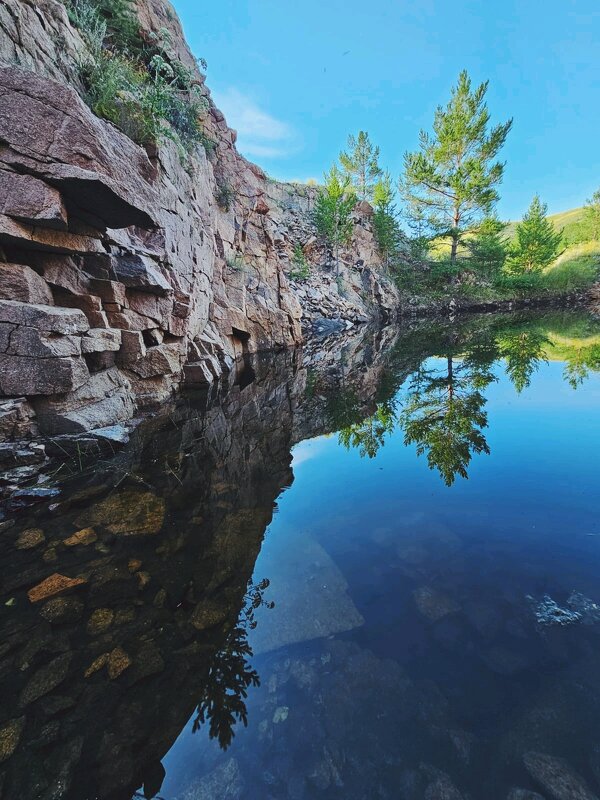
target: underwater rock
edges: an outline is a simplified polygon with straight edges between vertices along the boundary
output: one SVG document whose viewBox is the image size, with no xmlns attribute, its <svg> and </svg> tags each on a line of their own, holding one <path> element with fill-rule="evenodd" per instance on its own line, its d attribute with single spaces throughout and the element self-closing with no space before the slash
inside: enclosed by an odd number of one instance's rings
<svg viewBox="0 0 600 800">
<path fill-rule="evenodd" d="M 21 693 L 20 702 L 20 706 L 23 707 L 33 702 L 48 693 L 61 684 L 66 677 L 72 657 L 72 653 L 66 653 L 54 659 L 36 672 L 29 681 Z"/>
<path fill-rule="evenodd" d="M 554 625 L 567 626 L 581 621 L 582 616 L 579 612 L 560 607 L 547 593 L 540 601 L 536 601 L 530 594 L 525 597 L 532 605 L 537 622 L 541 625 Z"/>
<path fill-rule="evenodd" d="M 110 495 L 82 514 L 75 522 L 83 527 L 90 525 L 104 525 L 111 533 L 128 536 L 135 535 L 150 535 L 158 533 L 162 526 L 165 513 L 165 503 L 163 498 L 155 495 L 148 491 L 141 491 L 132 489 Z"/>
<path fill-rule="evenodd" d="M 58 573 L 54 573 L 40 583 L 28 590 L 27 594 L 31 603 L 35 603 L 79 587 L 87 583 L 85 579 L 80 577 L 72 578 Z"/>
<path fill-rule="evenodd" d="M 45 536 L 42 530 L 38 528 L 31 528 L 21 532 L 16 540 L 15 547 L 22 550 L 34 548 L 45 541 Z"/>
<path fill-rule="evenodd" d="M 580 615 L 583 624 L 590 625 L 600 622 L 600 606 L 580 593 L 573 591 L 567 600 L 567 604 L 572 611 Z"/>
<path fill-rule="evenodd" d="M 506 800 L 546 800 L 543 796 L 534 791 L 529 790 L 515 787 L 509 793 Z"/>
<path fill-rule="evenodd" d="M 413 596 L 419 612 L 430 621 L 435 622 L 450 614 L 456 613 L 460 610 L 460 606 L 451 598 L 441 592 L 427 586 L 423 586 L 413 591 Z"/>
<path fill-rule="evenodd" d="M 40 613 L 43 618 L 52 624 L 68 624 L 77 622 L 80 618 L 83 612 L 83 603 L 74 598 L 66 597 L 55 597 L 51 599 L 41 608 Z"/>
<path fill-rule="evenodd" d="M 267 598 L 275 602 L 275 607 L 264 611 L 269 617 L 269 624 L 258 624 L 252 636 L 252 647 L 255 655 L 274 650 L 282 646 L 327 636 L 356 628 L 365 622 L 349 596 L 347 582 L 334 562 L 320 544 L 310 536 L 294 537 L 281 537 L 280 541 L 271 545 L 272 554 L 277 547 L 278 573 L 271 581 Z"/>
<path fill-rule="evenodd" d="M 538 752 L 528 752 L 523 758 L 525 766 L 532 777 L 556 800 L 598 800 L 598 796 L 590 789 L 585 780 L 575 773 L 565 759 Z"/>
</svg>

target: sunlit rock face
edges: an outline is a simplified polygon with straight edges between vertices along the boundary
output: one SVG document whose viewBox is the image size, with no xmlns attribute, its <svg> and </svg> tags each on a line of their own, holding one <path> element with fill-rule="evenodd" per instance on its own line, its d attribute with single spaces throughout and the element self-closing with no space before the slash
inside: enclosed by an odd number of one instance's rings
<svg viewBox="0 0 600 800">
<path fill-rule="evenodd" d="M 298 344 L 302 338 L 301 317 L 308 327 L 316 316 L 336 316 L 345 326 L 391 313 L 396 293 L 376 272 L 380 263 L 366 211 L 357 211 L 354 242 L 342 257 L 347 286 L 345 299 L 325 276 L 309 295 L 299 286 L 293 291 L 288 280 L 295 245 L 304 245 L 314 264 L 326 262 L 327 254 L 315 239 L 310 219 L 314 190 L 269 181 L 261 169 L 242 158 L 235 148 L 236 136 L 212 101 L 170 3 L 142 0 L 136 5 L 144 36 L 167 32 L 175 55 L 191 70 L 206 103 L 202 130 L 214 146 L 209 155 L 199 146 L 194 155 L 183 159 L 174 141 L 143 149 L 110 123 L 96 117 L 82 100 L 77 65 L 87 58 L 85 42 L 69 21 L 63 2 L 47 0 L 34 4 L 8 0 L 0 10 L 0 386 L 0 397 L 25 397 L 26 412 L 43 433 L 70 433 L 123 422 L 137 411 L 165 401 L 186 379 L 193 385 L 211 384 L 229 369 L 235 356 Z M 217 201 L 223 186 L 228 187 L 230 202 Z"/>
<path fill-rule="evenodd" d="M 293 481 L 291 448 L 298 440 L 334 429 L 338 423 L 332 401 L 342 386 L 354 392 L 353 413 L 357 419 L 371 410 L 391 341 L 380 332 L 367 331 L 363 336 L 335 337 L 315 353 L 292 350 L 273 356 L 247 358 L 230 375 L 229 385 L 210 398 L 204 393 L 187 395 L 164 414 L 141 424 L 118 456 L 79 460 L 77 455 L 57 460 L 52 468 L 67 477 L 56 485 L 53 495 L 7 515 L 2 523 L 2 615 L 0 621 L 0 782 L 3 797 L 42 800 L 53 798 L 127 798 L 144 783 L 149 797 L 159 792 L 163 774 L 160 761 L 197 708 L 213 707 L 204 718 L 214 736 L 226 743 L 233 732 L 222 700 L 225 687 L 244 705 L 239 691 L 254 675 L 243 653 L 246 615 L 257 598 L 269 602 L 267 584 L 247 587 L 278 494 Z M 362 621 L 347 599 L 329 614 L 332 630 Z M 222 687 L 210 679 L 215 663 L 230 670 L 237 680 Z M 281 630 L 282 642 L 311 634 L 291 629 Z M 338 595 L 345 600 L 341 576 Z M 266 649 L 281 643 L 268 640 Z"/>
</svg>

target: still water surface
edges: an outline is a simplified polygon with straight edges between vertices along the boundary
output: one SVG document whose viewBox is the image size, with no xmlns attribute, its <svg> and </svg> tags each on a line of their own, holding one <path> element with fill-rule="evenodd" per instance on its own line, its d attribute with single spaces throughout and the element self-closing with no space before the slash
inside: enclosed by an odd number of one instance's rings
<svg viewBox="0 0 600 800">
<path fill-rule="evenodd" d="M 261 686 L 248 689 L 248 728 L 238 725 L 228 750 L 187 726 L 164 761 L 167 775 L 161 794 L 168 798 L 227 797 L 506 798 L 515 787 L 575 794 L 576 786 L 555 787 L 570 777 L 546 777 L 551 768 L 527 769 L 522 758 L 531 750 L 567 759 L 561 770 L 589 781 L 589 797 L 600 788 L 600 626 L 590 619 L 566 625 L 537 622 L 536 605 L 546 594 L 562 607 L 574 591 L 600 603 L 600 421 L 600 376 L 586 371 L 583 360 L 600 367 L 600 332 L 564 318 L 549 318 L 532 329 L 518 324 L 493 335 L 474 333 L 426 358 L 370 416 L 351 427 L 301 442 L 293 449 L 294 484 L 280 497 L 255 566 L 254 581 L 271 580 L 264 594 L 276 607 L 261 607 L 248 637 Z"/>
<path fill-rule="evenodd" d="M 479 318 L 330 342 L 303 356 L 251 365 L 225 396 L 175 409 L 167 422 L 154 420 L 115 461 L 86 478 L 77 475 L 63 489 L 63 504 L 44 533 L 51 542 L 91 523 L 100 538 L 86 557 L 55 544 L 59 562 L 41 570 L 86 576 L 83 617 L 39 630 L 28 606 L 18 603 L 8 631 L 44 639 L 22 671 L 71 652 L 70 674 L 9 715 L 27 719 L 18 749 L 8 761 L 7 783 L 27 797 L 158 797 L 170 800 L 385 798 L 404 800 L 591 800 L 600 797 L 600 439 L 600 322 L 581 314 Z M 152 493 L 146 526 L 158 497 L 167 510 L 153 536 L 126 536 L 110 514 L 126 517 L 141 492 Z M 119 647 L 132 663 L 115 677 L 102 665 L 82 678 L 90 661 Z M 36 727 L 58 723 L 55 745 L 36 746 Z M 36 509 L 16 527 L 46 526 L 47 509 Z M 86 620 L 100 608 L 113 614 L 99 633 Z M 1 679 L 4 696 L 14 693 L 16 664 Z M 63 769 L 65 794 L 55 793 L 49 773 Z M 146 573 L 131 590 L 126 572 Z M 69 742 L 82 740 L 76 756 Z"/>
</svg>

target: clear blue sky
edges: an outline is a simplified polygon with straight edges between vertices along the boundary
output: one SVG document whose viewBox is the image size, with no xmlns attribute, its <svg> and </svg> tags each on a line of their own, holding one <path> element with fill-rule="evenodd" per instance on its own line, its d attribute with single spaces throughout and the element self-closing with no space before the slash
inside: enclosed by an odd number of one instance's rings
<svg viewBox="0 0 600 800">
<path fill-rule="evenodd" d="M 499 212 L 504 219 L 520 217 L 537 191 L 553 213 L 582 204 L 600 184 L 600 0 L 486 0 L 304 0 L 300 2 L 276 0 L 174 0 L 193 53 L 208 60 L 207 81 L 219 106 L 239 133 L 238 149 L 278 179 L 320 178 L 344 145 L 348 134 L 364 128 L 381 148 L 383 165 L 396 177 L 401 169 L 403 152 L 416 147 L 419 128 L 430 126 L 436 105 L 445 102 L 460 70 L 466 67 L 475 82 L 490 79 L 489 104 L 495 122 L 512 116 L 515 123 L 503 154 L 507 164 Z"/>
</svg>

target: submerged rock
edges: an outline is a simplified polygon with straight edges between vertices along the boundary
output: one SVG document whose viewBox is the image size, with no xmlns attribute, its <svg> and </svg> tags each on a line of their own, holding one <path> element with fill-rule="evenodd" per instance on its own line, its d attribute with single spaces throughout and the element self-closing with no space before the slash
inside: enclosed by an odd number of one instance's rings
<svg viewBox="0 0 600 800">
<path fill-rule="evenodd" d="M 443 593 L 427 586 L 424 586 L 417 589 L 412 593 L 419 612 L 430 621 L 435 622 L 450 614 L 458 612 L 461 608 L 454 600 Z"/>
<path fill-rule="evenodd" d="M 546 800 L 543 796 L 534 791 L 529 790 L 515 787 L 509 793 L 506 800 Z"/>
<path fill-rule="evenodd" d="M 600 622 L 600 606 L 580 593 L 573 591 L 567 600 L 567 604 L 573 612 L 579 614 L 582 622 L 588 625 Z"/>
<path fill-rule="evenodd" d="M 582 617 L 581 613 L 565 608 L 559 606 L 547 593 L 540 601 L 536 601 L 530 594 L 526 598 L 532 605 L 537 622 L 541 625 L 554 625 L 567 626 L 581 621 Z"/>
<path fill-rule="evenodd" d="M 530 774 L 550 795 L 555 800 L 598 800 L 598 796 L 591 790 L 585 780 L 575 773 L 565 759 L 538 752 L 529 752 L 524 755 L 524 764 Z"/>
</svg>

